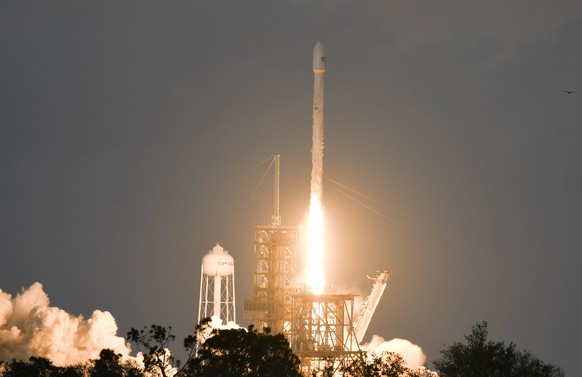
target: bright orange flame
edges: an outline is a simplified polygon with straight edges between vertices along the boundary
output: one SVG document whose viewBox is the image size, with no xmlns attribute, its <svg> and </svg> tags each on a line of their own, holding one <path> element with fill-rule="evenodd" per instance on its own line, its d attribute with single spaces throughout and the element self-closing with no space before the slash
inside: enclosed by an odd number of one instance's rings
<svg viewBox="0 0 582 377">
<path fill-rule="evenodd" d="M 316 195 L 312 194 L 310 200 L 310 207 L 308 223 L 308 251 L 306 273 L 305 277 L 307 285 L 312 292 L 316 294 L 323 294 L 325 282 L 324 278 L 323 261 L 324 237 L 324 219 L 323 210 L 320 197 Z"/>
</svg>

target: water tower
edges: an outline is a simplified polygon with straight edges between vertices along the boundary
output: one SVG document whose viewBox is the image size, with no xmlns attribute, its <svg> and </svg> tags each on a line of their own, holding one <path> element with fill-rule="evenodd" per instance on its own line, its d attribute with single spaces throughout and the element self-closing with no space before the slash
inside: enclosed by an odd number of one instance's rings
<svg viewBox="0 0 582 377">
<path fill-rule="evenodd" d="M 213 317 L 221 320 L 223 325 L 229 322 L 236 322 L 235 299 L 234 274 L 234 260 L 232 256 L 218 244 L 202 258 L 198 322 L 207 317 Z"/>
</svg>

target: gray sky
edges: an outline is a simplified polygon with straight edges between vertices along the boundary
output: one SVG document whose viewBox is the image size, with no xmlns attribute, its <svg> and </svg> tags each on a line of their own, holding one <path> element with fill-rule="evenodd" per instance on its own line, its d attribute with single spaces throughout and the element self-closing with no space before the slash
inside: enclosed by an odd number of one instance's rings
<svg viewBox="0 0 582 377">
<path fill-rule="evenodd" d="M 371 286 L 365 276 L 382 267 L 394 271 L 367 334 L 405 338 L 423 347 L 430 363 L 443 345 L 461 339 L 477 321 L 488 320 L 492 339 L 512 341 L 546 361 L 562 366 L 568 375 L 576 374 L 582 313 L 581 288 L 582 156 L 582 4 L 578 1 L 280 1 L 164 1 L 113 1 L 0 1 L 0 255 L 0 290 L 14 294 L 36 281 L 42 282 L 53 304 L 75 314 L 89 314 L 95 309 L 109 310 L 117 319 L 122 336 L 129 328 L 155 323 L 173 326 L 181 339 L 196 321 L 201 257 L 218 241 L 235 257 L 239 323 L 246 324 L 241 303 L 252 295 L 253 228 L 271 220 L 271 178 L 251 197 L 267 166 L 242 174 L 274 153 L 282 154 L 282 213 L 284 225 L 299 225 L 308 210 L 312 89 L 311 52 L 316 41 L 322 40 L 327 50 L 324 174 L 379 201 L 366 203 L 386 216 L 382 217 L 342 195 L 329 180 L 324 190 L 329 242 L 327 276 L 336 286 L 368 293 Z M 561 90 L 580 90 L 570 96 Z"/>
</svg>

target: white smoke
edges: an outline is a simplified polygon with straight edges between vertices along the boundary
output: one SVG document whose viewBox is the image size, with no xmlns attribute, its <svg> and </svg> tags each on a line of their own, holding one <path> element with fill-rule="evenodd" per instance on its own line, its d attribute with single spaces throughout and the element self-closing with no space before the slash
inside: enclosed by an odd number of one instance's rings
<svg viewBox="0 0 582 377">
<path fill-rule="evenodd" d="M 130 349 L 124 338 L 116 335 L 118 328 L 114 318 L 108 311 L 95 310 L 89 319 L 85 320 L 82 315 L 76 317 L 56 307 L 49 306 L 49 299 L 43 288 L 42 284 L 36 282 L 12 299 L 12 296 L 0 290 L 0 360 L 27 360 L 32 356 L 43 357 L 52 361 L 55 365 L 60 366 L 82 363 L 92 359 L 97 359 L 101 350 L 108 348 L 123 356 L 124 361 L 129 359 Z"/>
<path fill-rule="evenodd" d="M 216 316 L 211 316 L 211 320 L 210 327 L 213 329 L 225 330 L 232 329 L 238 329 L 242 327 L 236 323 L 232 321 L 229 321 L 225 324 L 222 323 L 224 322 L 220 317 Z"/>
<path fill-rule="evenodd" d="M 382 337 L 377 335 L 373 335 L 372 340 L 368 343 L 360 345 L 362 349 L 369 352 L 379 354 L 383 352 L 392 352 L 400 354 L 407 364 L 410 369 L 417 369 L 422 367 L 426 361 L 426 356 L 420 346 L 414 344 L 407 340 L 397 338 L 387 341 Z"/>
<path fill-rule="evenodd" d="M 208 327 L 201 329 L 198 333 L 198 339 L 200 343 L 203 343 L 212 336 L 213 330 L 223 330 L 242 329 L 246 330 L 246 328 L 242 327 L 238 324 L 232 321 L 229 321 L 225 324 L 223 324 L 223 320 L 216 316 L 211 316 L 211 320 Z"/>
</svg>

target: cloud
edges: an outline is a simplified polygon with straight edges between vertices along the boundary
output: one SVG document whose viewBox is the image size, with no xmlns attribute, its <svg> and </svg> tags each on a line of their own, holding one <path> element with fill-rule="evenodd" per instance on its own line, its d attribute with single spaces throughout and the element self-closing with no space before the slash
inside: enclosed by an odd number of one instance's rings
<svg viewBox="0 0 582 377">
<path fill-rule="evenodd" d="M 422 367 L 426 360 L 426 356 L 421 347 L 412 343 L 407 340 L 397 338 L 387 341 L 382 337 L 374 334 L 370 343 L 362 344 L 362 349 L 366 351 L 378 354 L 384 352 L 392 352 L 400 354 L 406 362 L 410 368 L 415 369 Z"/>
<path fill-rule="evenodd" d="M 101 350 L 107 348 L 123 355 L 125 360 L 129 358 L 130 349 L 124 338 L 116 335 L 118 329 L 114 317 L 107 311 L 95 310 L 89 319 L 85 320 L 82 315 L 76 317 L 59 308 L 49 306 L 49 296 L 44 292 L 42 284 L 36 282 L 12 299 L 12 296 L 0 290 L 0 360 L 7 360 L 13 359 L 26 360 L 31 356 L 44 357 L 51 360 L 55 365 L 61 366 L 85 362 L 91 359 L 97 359 Z"/>
</svg>

